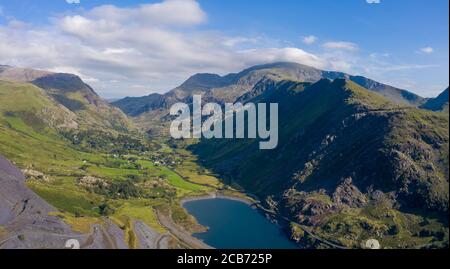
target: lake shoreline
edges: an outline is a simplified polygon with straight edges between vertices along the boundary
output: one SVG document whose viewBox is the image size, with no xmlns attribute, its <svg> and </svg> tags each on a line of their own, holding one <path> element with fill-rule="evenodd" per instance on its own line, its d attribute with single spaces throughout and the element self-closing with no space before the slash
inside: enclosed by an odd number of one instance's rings
<svg viewBox="0 0 450 269">
<path fill-rule="evenodd" d="M 224 199 L 241 202 L 246 204 L 249 206 L 256 208 L 255 204 L 258 204 L 258 202 L 252 201 L 251 198 L 245 198 L 234 196 L 217 193 L 213 193 L 204 195 L 196 196 L 192 196 L 181 199 L 180 202 L 181 206 L 184 207 L 184 204 L 188 202 L 213 199 Z"/>
<path fill-rule="evenodd" d="M 186 203 L 198 201 L 212 200 L 219 199 L 238 202 L 243 204 L 249 207 L 249 209 L 254 210 L 255 214 L 259 215 L 268 221 L 271 225 L 275 225 L 279 229 L 283 236 L 289 243 L 286 247 L 290 249 L 293 245 L 295 249 L 300 247 L 295 241 L 291 240 L 288 232 L 288 227 L 284 223 L 279 221 L 280 219 L 276 218 L 262 209 L 259 200 L 249 197 L 248 198 L 233 196 L 233 195 L 218 193 L 211 193 L 197 196 L 186 197 L 180 200 L 180 203 L 183 208 L 188 211 L 190 215 L 194 216 L 197 220 L 201 225 L 206 225 L 207 230 L 210 230 L 209 224 L 205 223 L 200 223 L 197 215 L 192 213 L 186 204 Z M 191 235 L 195 237 L 203 241 L 203 240 L 196 236 L 196 233 Z M 204 232 L 197 234 L 203 234 L 208 231 Z M 290 243 L 292 246 L 289 246 Z"/>
</svg>

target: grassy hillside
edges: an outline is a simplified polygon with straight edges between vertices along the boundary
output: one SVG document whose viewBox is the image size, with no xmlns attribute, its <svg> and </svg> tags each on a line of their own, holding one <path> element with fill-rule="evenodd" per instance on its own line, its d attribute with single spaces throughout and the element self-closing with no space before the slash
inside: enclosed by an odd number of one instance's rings
<svg viewBox="0 0 450 269">
<path fill-rule="evenodd" d="M 77 115 L 83 129 L 93 127 L 97 128 L 112 129 L 121 132 L 128 131 L 133 128 L 132 124 L 120 110 L 109 105 L 106 101 L 99 97 L 91 87 L 86 84 L 77 76 L 69 74 L 52 74 L 44 76 L 32 81 L 33 84 L 45 90 L 52 99 L 64 106 Z"/>
<path fill-rule="evenodd" d="M 63 126 L 72 129 L 80 129 L 85 130 L 93 127 L 97 129 L 102 128 L 109 131 L 114 130 L 120 132 L 125 132 L 134 129 L 133 125 L 120 110 L 109 105 L 106 101 L 99 97 L 91 87 L 83 82 L 78 76 L 70 74 L 60 73 L 55 73 L 32 69 L 3 66 L 0 70 L 0 80 L 12 82 L 29 83 L 35 85 L 41 89 L 55 102 L 76 115 L 76 121 L 79 125 Z M 49 117 L 55 113 L 48 113 Z"/>
<path fill-rule="evenodd" d="M 210 185 L 197 184 L 187 179 L 191 177 L 206 177 L 211 173 L 205 170 L 200 171 L 192 161 L 157 141 L 151 143 L 143 139 L 143 135 L 132 132 L 121 132 L 107 125 L 94 125 L 85 119 L 103 120 L 89 113 L 90 109 L 85 109 L 86 119 L 82 118 L 83 114 L 63 106 L 48 94 L 49 90 L 44 90 L 28 83 L 24 83 L 0 81 L 0 154 L 12 161 L 23 171 L 27 178 L 27 185 L 46 201 L 62 212 L 56 214 L 76 230 L 88 231 L 92 224 L 101 223 L 108 217 L 126 230 L 129 238 L 135 238 L 132 222 L 140 220 L 155 230 L 164 233 L 166 229 L 157 221 L 155 209 L 174 213 L 174 221 L 179 222 L 191 229 L 196 226 L 186 213 L 179 205 L 179 199 L 187 196 L 207 194 L 220 185 L 214 177 L 208 178 Z M 179 173 L 184 165 L 192 166 L 190 174 L 185 176 Z M 65 95 L 74 100 L 79 91 Z M 137 247 L 133 241 L 130 246 Z"/>
</svg>

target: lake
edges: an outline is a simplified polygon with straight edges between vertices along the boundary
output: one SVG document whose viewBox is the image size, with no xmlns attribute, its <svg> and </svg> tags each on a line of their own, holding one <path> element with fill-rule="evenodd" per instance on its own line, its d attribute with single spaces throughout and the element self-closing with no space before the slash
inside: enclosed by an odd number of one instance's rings
<svg viewBox="0 0 450 269">
<path fill-rule="evenodd" d="M 209 228 L 207 232 L 194 234 L 195 237 L 203 241 L 214 248 L 223 249 L 293 249 L 298 247 L 293 242 L 288 239 L 287 235 L 283 232 L 279 226 L 271 222 L 262 214 L 244 202 L 223 198 L 212 198 L 210 199 L 204 199 L 189 201 L 185 202 L 183 205 L 190 214 L 196 217 L 197 221 L 204 226 Z"/>
</svg>

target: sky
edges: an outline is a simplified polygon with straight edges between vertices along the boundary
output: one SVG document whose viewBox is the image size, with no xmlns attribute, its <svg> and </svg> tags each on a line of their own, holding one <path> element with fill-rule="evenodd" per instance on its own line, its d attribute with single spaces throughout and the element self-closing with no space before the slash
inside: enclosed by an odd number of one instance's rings
<svg viewBox="0 0 450 269">
<path fill-rule="evenodd" d="M 449 86 L 449 0 L 203 0 L 156 0 L 152 1 L 132 0 L 0 0 L 0 64 L 77 74 L 105 98 L 117 98 L 167 92 L 195 73 L 216 73 L 222 75 L 259 64 L 281 61 L 292 61 L 326 70 L 341 71 L 356 75 L 362 75 L 381 82 L 411 91 L 425 97 L 436 96 Z"/>
</svg>

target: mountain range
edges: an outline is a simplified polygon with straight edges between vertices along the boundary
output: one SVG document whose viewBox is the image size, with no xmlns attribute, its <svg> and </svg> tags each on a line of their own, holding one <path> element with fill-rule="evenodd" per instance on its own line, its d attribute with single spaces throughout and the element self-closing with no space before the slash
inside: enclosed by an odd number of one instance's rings
<svg viewBox="0 0 450 269">
<path fill-rule="evenodd" d="M 147 96 L 139 97 L 127 97 L 110 103 L 119 108 L 128 115 L 134 118 L 138 126 L 152 134 L 157 136 L 163 134 L 167 128 L 161 128 L 161 121 L 164 126 L 171 117 L 168 114 L 168 108 L 175 103 L 180 102 L 191 103 L 193 94 L 200 94 L 205 102 L 216 102 L 220 104 L 233 102 L 253 89 L 257 83 L 264 79 L 269 79 L 277 81 L 287 80 L 313 83 L 323 78 L 332 79 L 341 78 L 350 80 L 367 89 L 377 93 L 398 104 L 417 107 L 424 103 L 428 100 L 409 91 L 389 86 L 361 76 L 354 76 L 340 72 L 324 71 L 311 67 L 296 63 L 288 62 L 278 62 L 269 64 L 254 66 L 237 73 L 229 74 L 225 76 L 221 76 L 214 74 L 196 74 L 189 78 L 179 86 L 172 90 L 164 94 L 151 94 Z"/>
<path fill-rule="evenodd" d="M 1 160 L 8 172 L 13 164 L 21 169 L 27 179 L 18 189 L 29 187 L 50 204 L 44 207 L 59 210 L 63 220 L 71 224 L 65 231 L 80 232 L 80 223 L 107 223 L 111 229 L 121 228 L 108 237 L 116 238 L 108 246 L 119 246 L 124 240 L 129 247 L 156 245 L 164 238 L 165 245 L 183 247 L 199 244 L 173 228 L 179 225 L 192 232 L 198 231 L 196 223 L 175 201 L 189 195 L 202 195 L 215 191 L 239 190 L 244 193 L 257 195 L 264 207 L 289 220 L 287 229 L 290 237 L 304 247 L 320 248 L 327 247 L 308 235 L 313 234 L 336 244 L 359 249 L 361 242 L 376 237 L 386 248 L 448 248 L 449 140 L 448 89 L 436 98 L 423 98 L 411 92 L 380 83 L 364 77 L 320 70 L 295 63 L 273 63 L 249 68 L 238 73 L 222 76 L 211 74 L 197 74 L 166 94 L 157 94 L 136 98 L 126 98 L 108 104 L 77 76 L 0 65 L 0 154 L 12 161 Z M 275 150 L 259 151 L 257 139 L 218 139 L 191 141 L 176 141 L 165 136 L 170 119 L 168 109 L 176 102 L 191 102 L 193 94 L 201 94 L 206 101 L 225 102 L 258 102 L 279 104 L 279 144 Z M 24 178 L 16 171 L 16 181 L 22 182 Z M 90 226 L 84 225 L 82 231 L 88 235 Z M 14 240 L 15 244 L 24 244 L 25 240 Z M 7 208 L 0 207 L 0 211 L 12 212 Z M 177 224 L 165 223 L 169 218 Z"/>
<path fill-rule="evenodd" d="M 343 78 L 354 82 L 367 89 L 378 93 L 392 101 L 401 104 L 417 106 L 425 102 L 425 99 L 411 92 L 380 83 L 361 76 L 354 76 L 340 72 L 324 71 L 296 63 L 286 62 L 279 62 L 251 67 L 235 74 L 229 74 L 223 77 L 215 74 L 196 74 L 188 79 L 178 87 L 165 94 L 152 94 L 148 96 L 135 98 L 129 97 L 111 103 L 120 108 L 129 115 L 134 116 L 138 116 L 144 113 L 161 108 L 167 108 L 174 103 L 180 101 L 186 102 L 195 94 L 201 94 L 207 100 L 213 101 L 221 103 L 228 102 L 232 102 L 249 91 L 259 82 L 264 78 L 269 78 L 273 80 L 288 80 L 313 83 L 323 78 L 332 79 Z"/>
<path fill-rule="evenodd" d="M 414 211 L 424 215 L 435 213 L 445 219 L 448 213 L 448 116 L 427 111 L 408 106 L 400 106 L 385 98 L 363 88 L 350 80 L 340 79 L 331 80 L 323 79 L 313 84 L 289 81 L 264 81 L 255 87 L 259 94 L 247 101 L 279 104 L 279 143 L 277 148 L 269 152 L 258 150 L 258 141 L 244 140 L 205 140 L 189 147 L 202 160 L 204 165 L 229 180 L 229 184 L 236 183 L 244 189 L 265 198 L 272 209 L 302 224 L 314 227 L 329 238 L 358 236 L 361 228 L 353 227 L 353 232 L 343 229 L 340 225 L 366 226 L 370 229 L 394 229 L 401 231 L 411 224 L 399 222 L 388 223 L 386 218 L 372 212 L 407 212 Z M 376 222 L 368 221 L 363 217 L 374 213 Z M 367 208 L 374 210 L 366 213 L 355 213 Z M 412 243 L 405 240 L 404 244 Z"/>
<path fill-rule="evenodd" d="M 288 216 L 294 221 L 311 227 L 318 233 L 328 238 L 357 245 L 355 241 L 344 238 L 364 234 L 362 226 L 383 230 L 387 237 L 403 236 L 405 241 L 395 247 L 405 247 L 417 244 L 416 237 L 403 235 L 401 231 L 408 230 L 408 226 L 416 226 L 414 233 L 419 234 L 430 228 L 426 225 L 420 225 L 413 221 L 394 221 L 379 214 L 387 211 L 401 219 L 406 217 L 407 212 L 416 212 L 423 217 L 435 214 L 444 222 L 448 214 L 448 117 L 448 89 L 436 98 L 427 99 L 410 92 L 377 82 L 361 76 L 354 76 L 339 72 L 329 72 L 294 63 L 276 63 L 252 67 L 236 74 L 230 74 L 222 77 L 214 74 L 198 74 L 191 77 L 180 86 L 163 95 L 155 94 L 139 98 L 126 98 L 112 103 L 129 115 L 135 117 L 141 125 L 152 130 L 155 121 L 164 123 L 170 119 L 167 115 L 169 106 L 177 101 L 190 102 L 193 94 L 201 94 L 205 100 L 221 103 L 234 102 L 279 103 L 279 144 L 276 149 L 268 152 L 258 150 L 258 141 L 252 140 L 205 139 L 187 148 L 201 159 L 202 164 L 216 173 L 228 183 L 264 198 L 266 204 L 281 215 Z M 353 233 L 340 227 L 343 223 L 354 229 Z M 299 236 L 298 240 L 304 243 L 310 239 Z M 436 242 L 429 245 L 440 244 L 440 239 L 435 238 Z M 441 231 L 429 232 L 442 235 Z M 392 229 L 398 232 L 387 232 Z"/>
</svg>

